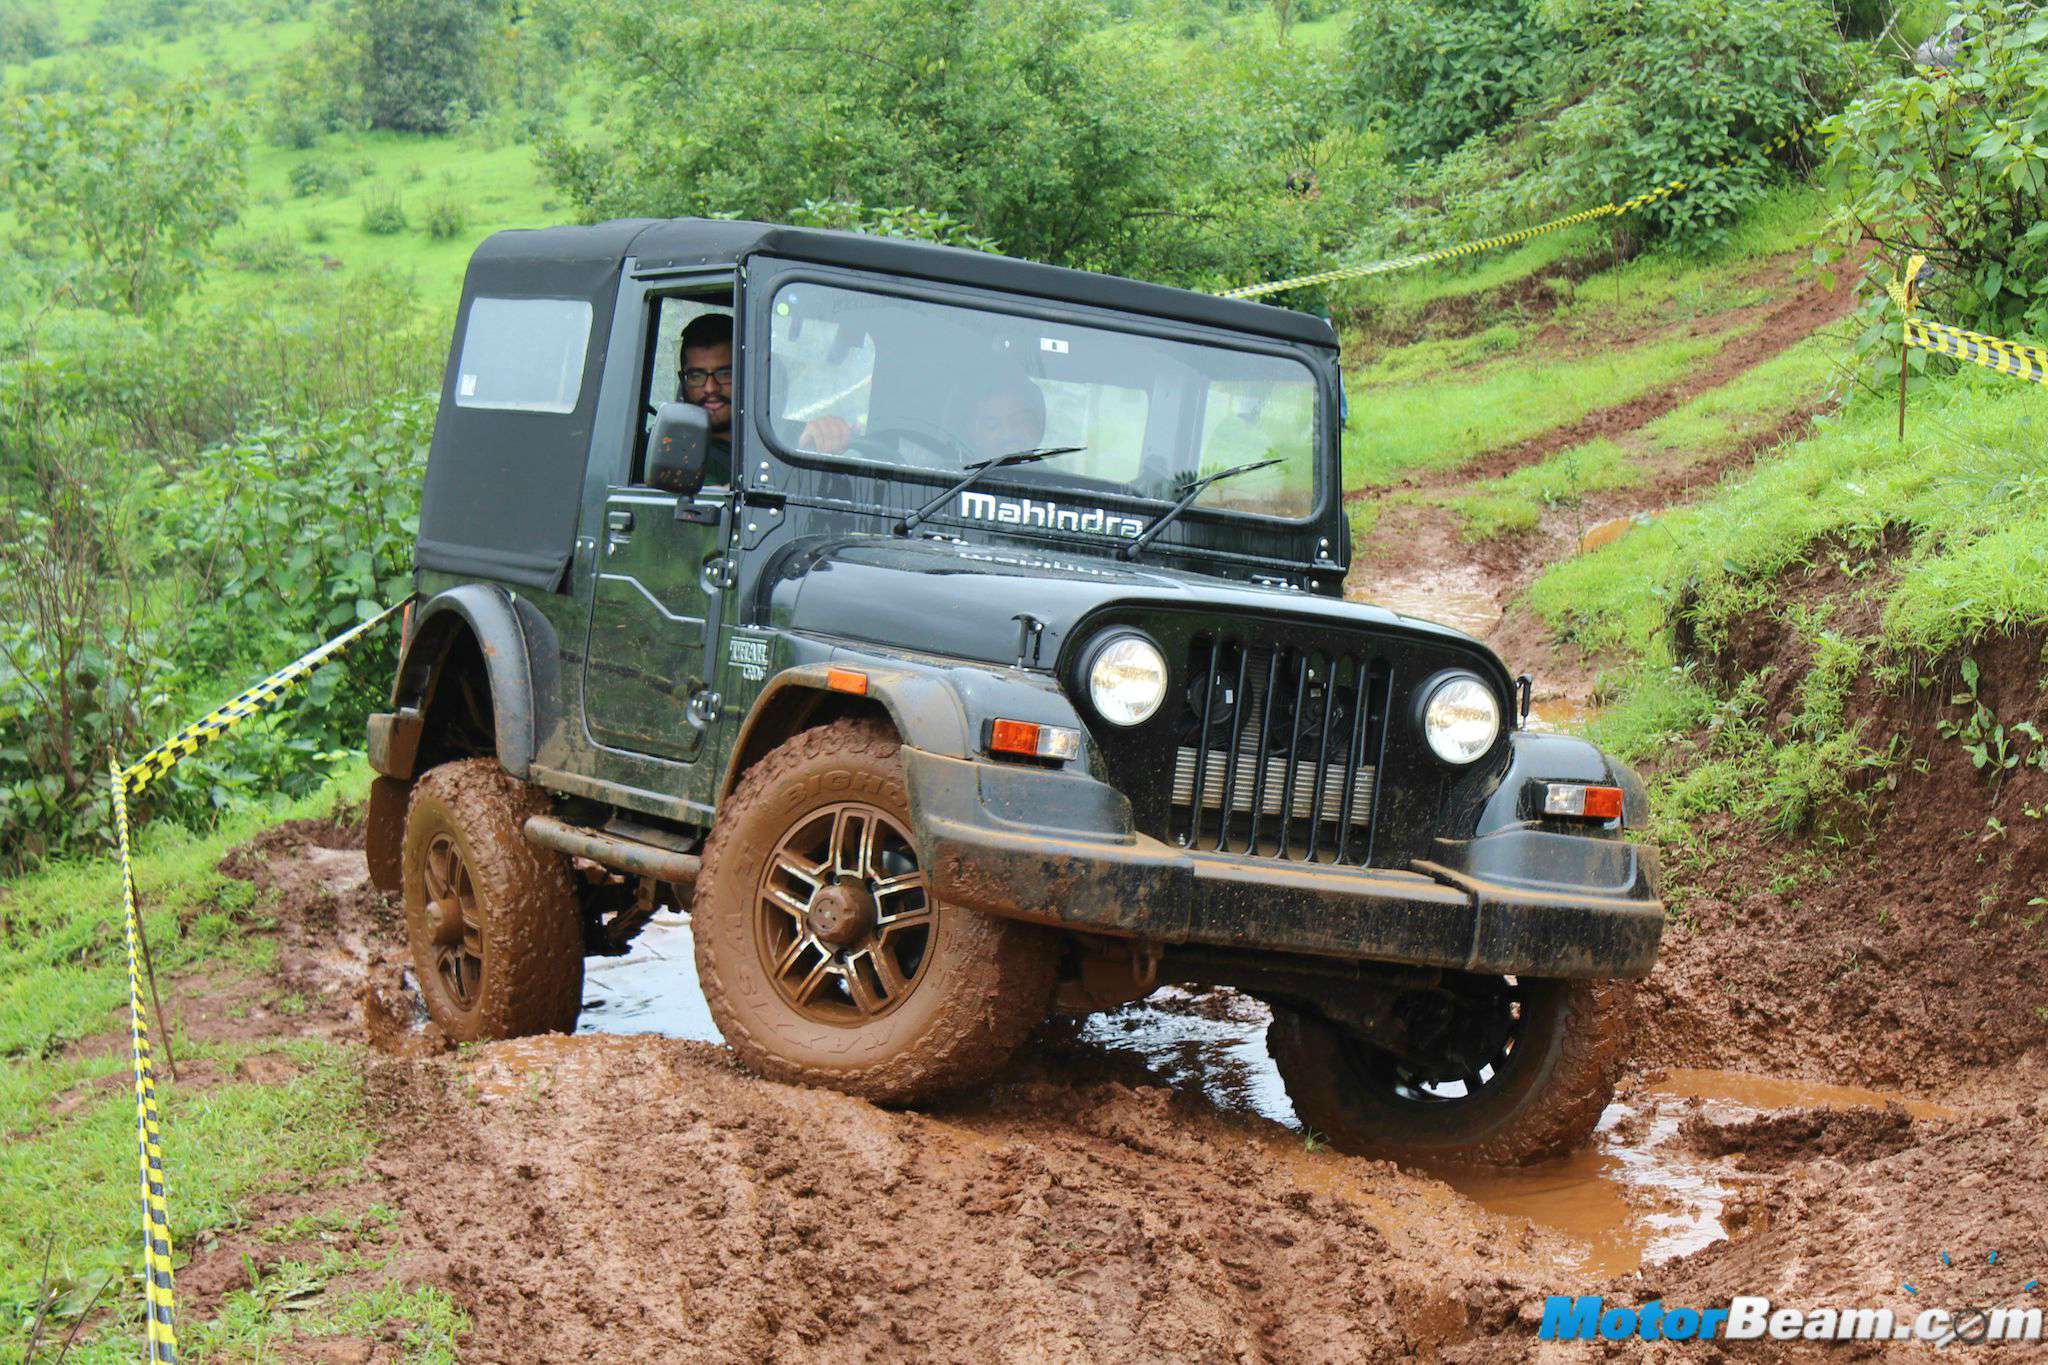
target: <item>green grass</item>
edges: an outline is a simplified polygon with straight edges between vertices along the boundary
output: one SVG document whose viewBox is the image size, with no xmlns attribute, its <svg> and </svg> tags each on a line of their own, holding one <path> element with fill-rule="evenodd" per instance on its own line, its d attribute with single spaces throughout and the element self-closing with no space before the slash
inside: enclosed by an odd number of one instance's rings
<svg viewBox="0 0 2048 1365">
<path fill-rule="evenodd" d="M 1558 635 L 1613 665 L 1602 685 L 1608 704 L 1590 733 L 1625 756 L 1652 757 L 1688 736 L 1701 737 L 1702 751 L 1659 800 L 1675 821 L 1716 810 L 1750 813 L 1790 831 L 1851 800 L 1845 780 L 1857 767 L 1889 763 L 1876 738 L 1845 731 L 1842 703 L 1852 681 L 1869 675 L 1881 686 L 1902 686 L 1931 660 L 1964 657 L 1984 638 L 2048 624 L 2048 395 L 2038 387 L 1971 372 L 1930 381 L 1914 395 L 1906 442 L 1897 440 L 1894 407 L 1883 396 L 1862 396 L 1801 440 L 1696 505 L 1675 510 L 1602 549 L 1555 564 L 1533 583 L 1526 599 Z M 1755 678 L 1724 694 L 1674 655 L 1668 628 L 1680 601 L 1708 649 L 1737 621 L 1777 616 L 1803 641 L 1811 664 L 1796 692 L 1789 728 L 1769 739 Z M 1781 576 L 1824 555 L 1882 599 L 1880 625 L 1870 639 L 1847 638 L 1832 628 L 1825 605 L 1786 598 Z M 1904 530 L 1911 546 L 1881 573 L 1879 538 Z M 1794 351 L 1783 358 L 1789 373 L 1808 363 Z"/>
<path fill-rule="evenodd" d="M 122 1277 L 107 1290 L 116 1314 L 75 1359 L 133 1359 L 140 1336 L 132 1277 L 138 1270 L 135 1113 L 126 1042 L 128 991 L 118 867 L 105 859 L 62 862 L 15 881 L 0 899 L 0 1235 L 0 1356 L 19 1357 L 46 1247 L 52 1248 L 51 1279 L 75 1311 L 106 1276 Z M 174 1242 L 182 1257 L 199 1235 L 238 1224 L 246 1198 L 257 1191 L 302 1187 L 361 1161 L 373 1139 L 360 1114 L 360 1065 L 350 1050 L 307 1039 L 207 1044 L 180 1038 L 176 1050 L 181 1066 L 220 1078 L 209 1086 L 181 1087 L 158 1065 Z M 215 865 L 228 850 L 279 819 L 324 815 L 339 800 L 360 799 L 367 777 L 357 771 L 302 800 L 237 812 L 205 835 L 157 825 L 139 833 L 134 872 L 161 980 L 190 968 L 252 973 L 267 965 L 273 950 L 250 885 L 221 876 Z M 277 1084 L 234 1080 L 236 1063 L 261 1052 L 286 1058 L 298 1074 Z M 105 1048 L 71 1049 L 70 1043 L 104 1038 Z M 165 1003 L 177 1014 L 174 990 Z"/>
<path fill-rule="evenodd" d="M 1586 492 L 1626 487 L 1641 481 L 1642 472 L 1634 465 L 1630 451 L 1610 440 L 1600 439 L 1551 455 L 1537 464 L 1523 467 L 1501 479 L 1486 483 L 1480 492 L 1460 496 L 1457 503 L 1468 538 L 1481 539 L 1535 527 L 1546 507 L 1575 504 Z"/>
</svg>

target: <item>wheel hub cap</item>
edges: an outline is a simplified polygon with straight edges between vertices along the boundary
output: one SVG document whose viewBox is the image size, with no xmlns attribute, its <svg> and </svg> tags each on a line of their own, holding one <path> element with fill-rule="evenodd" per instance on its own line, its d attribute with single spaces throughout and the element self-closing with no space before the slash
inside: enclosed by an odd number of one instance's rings
<svg viewBox="0 0 2048 1365">
<path fill-rule="evenodd" d="M 925 969 L 937 913 L 906 828 L 887 812 L 866 802 L 844 802 L 797 816 L 769 857 L 755 899 L 754 930 L 761 961 L 783 1002 L 812 1022 L 857 1025 L 893 1009 L 914 990 Z"/>
<path fill-rule="evenodd" d="M 818 890 L 812 899 L 806 918 L 810 933 L 822 943 L 839 948 L 852 947 L 868 937 L 876 924 L 876 908 L 873 895 L 861 884 L 838 883 Z"/>
</svg>

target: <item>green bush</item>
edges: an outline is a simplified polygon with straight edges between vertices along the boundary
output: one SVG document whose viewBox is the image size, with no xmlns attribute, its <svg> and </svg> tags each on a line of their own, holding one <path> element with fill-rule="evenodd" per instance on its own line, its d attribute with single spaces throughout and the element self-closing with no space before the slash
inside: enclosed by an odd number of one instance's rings
<svg viewBox="0 0 2048 1365">
<path fill-rule="evenodd" d="M 1596 0 L 1589 17 L 1601 34 L 1574 63 L 1584 92 L 1556 112 L 1536 144 L 1541 167 L 1531 186 L 1551 205 L 1576 207 L 1618 201 L 1673 181 L 1687 181 L 1688 189 L 1632 215 L 1629 223 L 1660 233 L 1710 237 L 1726 229 L 1773 182 L 1774 166 L 1757 155 L 1759 147 L 1837 105 L 1853 81 L 1854 66 L 1825 5 L 1813 0 Z M 1780 152 L 1777 161 L 1797 163 L 1798 152 Z"/>
<path fill-rule="evenodd" d="M 392 235 L 405 231 L 410 224 L 400 196 L 397 192 L 379 187 L 372 190 L 363 199 L 361 219 L 362 231 L 374 235 Z"/>
<path fill-rule="evenodd" d="M 1921 68 L 1879 82 L 1828 124 L 1830 167 L 1847 192 L 1830 223 L 1829 254 L 1840 262 L 1867 236 L 1881 245 L 1870 271 L 1887 280 L 1914 254 L 1925 255 L 1933 271 L 1920 286 L 1927 316 L 1993 334 L 2048 336 L 2048 16 L 2034 5 L 1994 0 L 1959 0 L 1945 30 L 1957 61 L 1946 73 Z M 1898 318 L 1880 291 L 1873 291 L 1865 342 L 1871 346 L 1896 340 Z"/>
<path fill-rule="evenodd" d="M 1554 51 L 1565 39 L 1522 0 L 1482 0 L 1464 5 L 1451 0 L 1387 0 L 1361 7 L 1345 41 L 1359 111 L 1383 126 L 1388 153 L 1399 159 L 1443 155 L 1480 131 L 1496 126 L 1546 89 L 1560 66 Z"/>
<path fill-rule="evenodd" d="M 310 159 L 293 165 L 288 175 L 288 182 L 295 197 L 304 198 L 321 197 L 345 190 L 351 182 L 350 172 L 340 164 L 320 159 Z"/>
<path fill-rule="evenodd" d="M 468 111 L 487 107 L 489 91 L 484 79 L 483 47 L 485 34 L 498 8 L 491 0 L 345 0 L 339 10 L 340 42 L 345 50 L 362 115 L 371 127 L 410 132 L 445 133 L 460 125 Z"/>
<path fill-rule="evenodd" d="M 61 31 L 54 7 L 46 1 L 39 3 L 34 0 L 0 0 L 0 64 L 33 62 L 58 52 L 62 42 Z"/>
<path fill-rule="evenodd" d="M 232 269 L 271 274 L 292 270 L 303 264 L 305 257 L 282 230 L 244 235 L 227 241 L 220 248 L 221 259 Z"/>
<path fill-rule="evenodd" d="M 467 232 L 469 221 L 467 207 L 459 198 L 451 195 L 429 200 L 422 213 L 422 229 L 435 240 L 447 240 L 461 237 Z"/>
</svg>

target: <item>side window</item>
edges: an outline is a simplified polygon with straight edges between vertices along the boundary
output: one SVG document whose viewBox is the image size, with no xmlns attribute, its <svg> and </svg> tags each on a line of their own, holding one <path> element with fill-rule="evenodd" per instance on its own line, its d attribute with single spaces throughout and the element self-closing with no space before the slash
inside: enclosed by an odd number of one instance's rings
<svg viewBox="0 0 2048 1365">
<path fill-rule="evenodd" d="M 457 370 L 454 399 L 459 407 L 563 414 L 573 412 L 579 402 L 593 313 L 588 301 L 565 299 L 516 299 L 477 297 L 471 303 Z"/>
<path fill-rule="evenodd" d="M 644 479 L 645 437 L 655 409 L 670 401 L 687 401 L 705 407 L 711 417 L 714 439 L 705 482 L 706 488 L 728 486 L 731 480 L 730 439 L 735 384 L 731 366 L 732 309 L 730 292 L 713 295 L 672 295 L 655 298 L 643 400 L 643 435 L 635 464 L 635 483 Z M 692 365 L 685 366 L 685 338 L 700 345 L 691 353 Z M 683 371 L 691 368 L 697 383 L 686 383 Z"/>
</svg>

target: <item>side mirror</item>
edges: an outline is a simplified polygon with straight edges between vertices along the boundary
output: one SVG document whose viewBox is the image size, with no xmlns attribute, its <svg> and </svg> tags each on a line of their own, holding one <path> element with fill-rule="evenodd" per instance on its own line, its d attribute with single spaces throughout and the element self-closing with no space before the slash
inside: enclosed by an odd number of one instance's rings
<svg viewBox="0 0 2048 1365">
<path fill-rule="evenodd" d="M 702 407 L 678 400 L 663 403 L 657 409 L 648 445 L 645 474 L 649 485 L 687 497 L 694 497 L 702 487 L 705 479 L 710 434 L 708 416 Z"/>
</svg>

